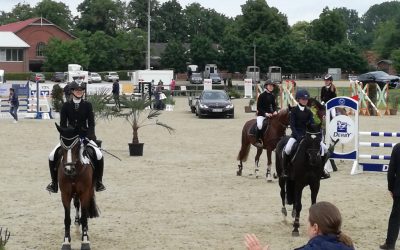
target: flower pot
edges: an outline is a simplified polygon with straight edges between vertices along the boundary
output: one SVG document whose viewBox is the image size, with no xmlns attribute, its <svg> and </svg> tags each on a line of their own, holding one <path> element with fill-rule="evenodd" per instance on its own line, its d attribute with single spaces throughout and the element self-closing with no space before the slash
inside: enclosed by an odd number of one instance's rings
<svg viewBox="0 0 400 250">
<path fill-rule="evenodd" d="M 252 106 L 246 106 L 244 107 L 245 109 L 245 113 L 251 113 L 252 112 L 251 107 Z"/>
<path fill-rule="evenodd" d="M 170 104 L 166 104 L 165 111 L 173 111 L 174 109 L 174 105 Z"/>
<path fill-rule="evenodd" d="M 389 109 L 390 116 L 391 115 L 397 115 L 397 109 Z"/>
<path fill-rule="evenodd" d="M 128 143 L 129 147 L 129 150 L 130 156 L 142 156 L 143 154 L 143 147 L 144 143 Z"/>
</svg>

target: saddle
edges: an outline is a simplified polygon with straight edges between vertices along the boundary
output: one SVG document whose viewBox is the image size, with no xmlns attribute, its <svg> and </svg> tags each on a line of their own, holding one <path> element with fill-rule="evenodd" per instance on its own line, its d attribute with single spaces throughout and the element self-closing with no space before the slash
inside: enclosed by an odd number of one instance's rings
<svg viewBox="0 0 400 250">
<path fill-rule="evenodd" d="M 265 120 L 264 118 L 263 125 L 261 131 L 262 134 L 264 134 L 267 130 L 270 124 L 270 118 L 266 118 Z M 256 132 L 258 128 L 257 127 L 257 122 L 255 122 L 251 127 L 249 133 L 250 135 L 255 136 L 256 134 Z"/>
</svg>

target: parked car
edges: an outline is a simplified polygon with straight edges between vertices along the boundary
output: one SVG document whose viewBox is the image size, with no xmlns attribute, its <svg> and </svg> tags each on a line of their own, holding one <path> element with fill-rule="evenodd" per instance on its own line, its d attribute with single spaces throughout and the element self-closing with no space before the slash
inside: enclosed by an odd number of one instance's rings
<svg viewBox="0 0 400 250">
<path fill-rule="evenodd" d="M 212 80 L 212 84 L 221 84 L 221 77 L 216 73 L 210 73 L 210 79 Z"/>
<path fill-rule="evenodd" d="M 223 90 L 204 90 L 201 94 L 196 101 L 196 108 L 195 113 L 200 119 L 204 116 L 217 116 L 234 118 L 234 106 L 226 92 Z"/>
<path fill-rule="evenodd" d="M 101 77 L 98 73 L 94 72 L 90 72 L 92 73 L 89 73 L 88 78 L 88 83 L 101 83 L 102 81 Z"/>
<path fill-rule="evenodd" d="M 381 89 L 388 83 L 390 89 L 391 88 L 396 88 L 400 81 L 400 77 L 398 76 L 390 75 L 387 73 L 383 71 L 373 71 L 366 73 L 362 74 L 357 77 L 357 80 L 364 83 L 364 84 L 369 83 L 377 83 Z"/>
<path fill-rule="evenodd" d="M 191 78 L 189 79 L 191 84 L 202 84 L 203 82 L 203 78 L 201 74 L 202 73 L 192 73 Z"/>
<path fill-rule="evenodd" d="M 45 81 L 45 76 L 41 73 L 32 73 L 30 76 L 30 81 L 34 82 L 39 81 L 37 82 L 44 83 Z"/>
<path fill-rule="evenodd" d="M 56 82 L 64 82 L 65 78 L 65 76 L 64 72 L 56 72 L 52 75 L 51 80 L 51 81 Z"/>
<path fill-rule="evenodd" d="M 117 72 L 107 72 L 104 78 L 104 80 L 110 82 L 114 82 L 115 80 L 119 80 L 119 74 L 118 76 Z"/>
</svg>

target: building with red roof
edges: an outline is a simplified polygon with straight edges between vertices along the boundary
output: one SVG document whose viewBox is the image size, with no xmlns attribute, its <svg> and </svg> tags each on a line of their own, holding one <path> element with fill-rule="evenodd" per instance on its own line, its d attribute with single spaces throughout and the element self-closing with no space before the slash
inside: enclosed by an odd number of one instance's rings
<svg viewBox="0 0 400 250">
<path fill-rule="evenodd" d="M 20 64 L 25 65 L 22 71 L 23 72 L 31 71 L 36 72 L 42 71 L 42 67 L 45 60 L 43 53 L 43 49 L 51 38 L 55 37 L 62 40 L 72 40 L 76 38 L 66 31 L 44 18 L 39 17 L 37 18 L 33 18 L 23 21 L 15 22 L 0 26 L 0 32 L 5 31 L 12 32 L 30 46 L 25 50 L 25 55 L 17 57 L 25 61 L 14 61 L 14 58 L 8 57 L 3 58 L 0 56 L 0 68 L 6 70 L 6 72 L 21 72 L 21 66 L 15 66 L 15 64 Z M 13 51 L 21 48 L 5 47 L 0 47 L 0 55 L 2 50 L 7 56 L 7 53 L 14 53 Z"/>
</svg>

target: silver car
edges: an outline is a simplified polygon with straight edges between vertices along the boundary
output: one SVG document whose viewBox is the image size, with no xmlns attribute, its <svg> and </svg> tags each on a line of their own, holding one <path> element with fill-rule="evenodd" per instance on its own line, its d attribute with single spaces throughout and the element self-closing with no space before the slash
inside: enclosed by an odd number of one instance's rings
<svg viewBox="0 0 400 250">
<path fill-rule="evenodd" d="M 119 80 L 119 74 L 118 76 L 117 72 L 107 72 L 106 76 L 105 74 L 104 80 L 110 82 L 114 82 L 115 80 Z"/>
</svg>

